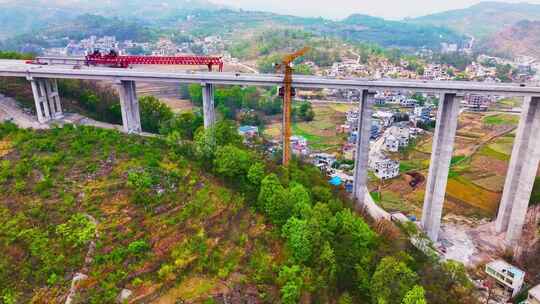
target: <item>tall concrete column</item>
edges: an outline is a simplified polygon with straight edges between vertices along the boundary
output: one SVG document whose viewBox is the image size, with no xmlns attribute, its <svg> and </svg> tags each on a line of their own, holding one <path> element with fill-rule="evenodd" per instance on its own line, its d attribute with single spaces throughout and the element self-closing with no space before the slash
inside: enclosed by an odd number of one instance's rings
<svg viewBox="0 0 540 304">
<path fill-rule="evenodd" d="M 204 83 L 203 86 L 203 95 L 202 93 L 203 101 L 203 111 L 204 127 L 207 128 L 212 126 L 215 122 L 215 118 L 214 95 L 214 84 Z"/>
<path fill-rule="evenodd" d="M 50 103 L 47 95 L 47 87 L 46 82 L 42 79 L 37 79 L 37 85 L 39 90 L 38 90 L 40 95 L 43 99 L 42 103 L 44 111 L 44 117 L 46 118 L 46 122 L 52 119 Z"/>
<path fill-rule="evenodd" d="M 433 140 L 432 151 L 428 179 L 426 187 L 421 222 L 423 227 L 429 238 L 433 241 L 437 241 L 439 232 L 448 176 L 457 126 L 459 113 L 459 101 L 454 93 L 441 93 L 437 117 L 435 133 Z"/>
<path fill-rule="evenodd" d="M 53 119 L 57 119 L 63 117 L 63 113 L 60 100 L 57 81 L 56 79 L 46 79 L 48 80 L 44 80 L 46 89 L 50 112 Z"/>
<path fill-rule="evenodd" d="M 506 231 L 506 240 L 509 245 L 514 245 L 520 239 L 534 182 L 540 158 L 540 139 L 537 133 L 540 128 L 540 97 L 526 97 L 524 101 L 516 138 L 513 147 L 512 154 L 497 218 L 496 221 L 496 228 L 497 232 L 502 232 Z"/>
<path fill-rule="evenodd" d="M 361 93 L 361 98 L 359 107 L 358 128 L 357 144 L 356 149 L 354 173 L 353 196 L 356 202 L 356 209 L 360 210 L 364 207 L 364 202 L 367 186 L 368 162 L 371 131 L 371 119 L 373 98 L 376 92 L 370 92 L 366 89 L 363 89 Z"/>
<path fill-rule="evenodd" d="M 122 117 L 123 127 L 125 132 L 130 133 L 140 133 L 142 130 L 141 126 L 140 117 L 139 103 L 137 98 L 135 81 L 120 81 L 116 83 L 118 89 L 120 101 Z"/>
<path fill-rule="evenodd" d="M 34 98 L 37 116 L 40 123 L 45 123 L 53 119 L 57 119 L 63 117 L 57 83 L 55 79 L 28 78 L 31 84 Z"/>
<path fill-rule="evenodd" d="M 46 105 L 46 95 L 42 93 L 41 89 L 39 85 L 38 80 L 34 79 L 29 79 L 32 89 L 35 105 L 38 120 L 40 123 L 44 123 L 48 121 L 50 118 L 50 116 L 46 116 L 45 113 L 44 105 Z"/>
</svg>

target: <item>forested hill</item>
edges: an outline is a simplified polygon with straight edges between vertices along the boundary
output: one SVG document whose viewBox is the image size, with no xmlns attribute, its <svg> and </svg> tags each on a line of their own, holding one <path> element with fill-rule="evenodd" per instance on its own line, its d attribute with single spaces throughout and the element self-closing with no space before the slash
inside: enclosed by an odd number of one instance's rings
<svg viewBox="0 0 540 304">
<path fill-rule="evenodd" d="M 439 26 L 430 26 L 411 24 L 398 21 L 392 21 L 365 15 L 352 15 L 342 21 L 332 25 L 327 28 L 328 32 L 347 40 L 369 42 L 373 42 L 386 47 L 405 47 L 418 48 L 423 47 L 434 48 L 438 48 L 441 42 L 459 43 L 463 41 L 463 36 L 447 28 Z"/>
<path fill-rule="evenodd" d="M 242 145 L 234 124 L 220 121 L 215 128 L 185 133 L 185 116 L 177 124 L 173 123 L 166 138 L 145 138 L 97 128 L 68 125 L 45 131 L 20 130 L 11 124 L 0 124 L 0 257 L 0 302 L 5 303 L 64 303 L 74 276 L 79 272 L 84 275 L 74 295 L 77 303 L 114 303 L 124 288 L 132 293 L 128 300 L 133 303 L 174 303 L 180 301 L 195 303 L 287 303 L 310 302 L 327 303 L 339 299 L 339 303 L 400 303 L 475 304 L 463 267 L 453 262 L 442 263 L 427 259 L 412 248 L 401 231 L 387 222 L 370 226 L 350 208 L 350 202 L 330 185 L 315 166 L 295 162 L 288 168 L 283 168 Z"/>
<path fill-rule="evenodd" d="M 204 0 L 163 0 L 158 3 L 154 1 L 128 0 L 102 1 L 64 0 L 0 0 L 0 39 L 12 37 L 32 31 L 46 31 L 52 27 L 68 27 L 78 16 L 86 14 L 95 14 L 109 17 L 132 18 L 147 20 L 155 18 L 162 19 L 170 13 L 180 10 L 188 11 L 198 9 L 208 10 L 224 8 L 224 6 L 211 3 Z"/>
<path fill-rule="evenodd" d="M 484 38 L 516 23 L 522 20 L 532 20 L 530 21 L 540 20 L 540 4 L 518 3 L 506 3 L 502 2 L 486 1 L 469 7 L 464 9 L 452 10 L 407 20 L 409 22 L 416 24 L 442 26 L 450 28 L 461 33 L 470 34 L 478 38 Z"/>
<path fill-rule="evenodd" d="M 0 30 L 0 39 L 5 37 L 4 48 L 19 50 L 21 45 L 30 44 L 42 45 L 46 43 L 39 38 L 58 39 L 65 37 L 74 38 L 86 37 L 93 34 L 101 34 L 114 35 L 121 39 L 125 37 L 138 41 L 146 41 L 151 37 L 178 35 L 195 35 L 200 36 L 244 32 L 258 29 L 262 27 L 291 27 L 311 32 L 315 35 L 340 38 L 348 41 L 374 43 L 384 47 L 416 48 L 425 47 L 437 49 L 441 42 L 462 42 L 463 36 L 445 28 L 429 25 L 419 25 L 360 15 L 354 15 L 341 21 L 337 21 L 320 18 L 308 18 L 270 13 L 226 9 L 218 7 L 209 8 L 197 2 L 190 6 L 172 6 L 159 9 L 145 2 L 138 1 L 137 9 L 125 9 L 129 14 L 113 8 L 108 11 L 96 9 L 86 4 L 69 11 L 71 0 L 61 6 L 51 7 L 41 14 L 42 7 L 11 3 L 7 4 L 0 1 L 0 20 L 4 26 Z"/>
</svg>

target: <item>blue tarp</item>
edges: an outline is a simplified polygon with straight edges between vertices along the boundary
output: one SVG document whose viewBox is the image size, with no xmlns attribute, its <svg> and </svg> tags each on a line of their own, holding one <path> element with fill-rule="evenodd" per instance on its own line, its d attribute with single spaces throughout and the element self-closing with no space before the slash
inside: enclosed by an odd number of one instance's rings
<svg viewBox="0 0 540 304">
<path fill-rule="evenodd" d="M 336 176 L 335 176 L 333 177 L 331 178 L 333 179 L 330 179 L 329 183 L 335 186 L 337 186 L 341 185 L 342 181 L 340 177 Z"/>
</svg>

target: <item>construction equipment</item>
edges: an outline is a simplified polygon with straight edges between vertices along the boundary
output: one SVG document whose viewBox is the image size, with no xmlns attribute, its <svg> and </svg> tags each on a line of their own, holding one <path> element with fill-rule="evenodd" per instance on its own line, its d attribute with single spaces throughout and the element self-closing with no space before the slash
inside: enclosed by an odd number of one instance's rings
<svg viewBox="0 0 540 304">
<path fill-rule="evenodd" d="M 303 49 L 299 50 L 294 53 L 287 55 L 283 58 L 282 62 L 276 65 L 276 71 L 284 70 L 283 90 L 279 92 L 282 92 L 283 102 L 283 120 L 282 124 L 283 150 L 282 164 L 286 167 L 289 163 L 291 158 L 291 140 L 290 140 L 292 132 L 291 127 L 292 103 L 292 97 L 294 89 L 292 87 L 292 77 L 294 69 L 291 64 L 297 58 L 304 55 L 310 48 L 305 46 Z"/>
<path fill-rule="evenodd" d="M 206 65 L 211 72 L 213 66 L 218 66 L 220 73 L 223 69 L 223 62 L 221 57 L 211 56 L 198 56 L 194 55 L 186 56 L 135 56 L 119 55 L 112 49 L 108 54 L 103 54 L 99 51 L 95 51 L 83 58 L 64 57 L 60 58 L 53 58 L 39 57 L 34 60 L 28 61 L 26 62 L 30 64 L 39 64 L 43 65 L 52 64 L 52 62 L 65 62 L 80 61 L 80 64 L 83 64 L 87 66 L 103 66 L 117 68 L 127 68 L 133 65 L 140 65 L 144 64 L 149 65 Z"/>
</svg>

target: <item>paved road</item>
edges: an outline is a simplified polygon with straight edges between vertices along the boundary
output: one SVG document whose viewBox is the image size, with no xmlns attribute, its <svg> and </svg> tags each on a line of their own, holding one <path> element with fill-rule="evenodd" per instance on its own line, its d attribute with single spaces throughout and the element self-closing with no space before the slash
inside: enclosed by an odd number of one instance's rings
<svg viewBox="0 0 540 304">
<path fill-rule="evenodd" d="M 160 72 L 149 69 L 122 69 L 87 67 L 83 67 L 79 69 L 73 69 L 73 67 L 24 64 L 24 61 L 8 60 L 1 60 L 0 65 L 0 76 L 32 77 L 101 80 L 116 81 L 120 80 L 129 81 L 188 83 L 207 83 L 233 85 L 271 86 L 283 84 L 283 74 L 224 73 L 216 72 L 195 72 L 191 71 L 175 72 Z M 426 81 L 420 80 L 386 79 L 379 80 L 359 78 L 338 78 L 300 75 L 296 75 L 292 78 L 296 88 L 332 88 L 351 89 L 368 88 L 374 90 L 394 90 L 401 89 L 427 92 L 488 93 L 513 96 L 540 95 L 540 85 L 531 83 L 525 84 L 517 84 L 452 81 Z"/>
</svg>

